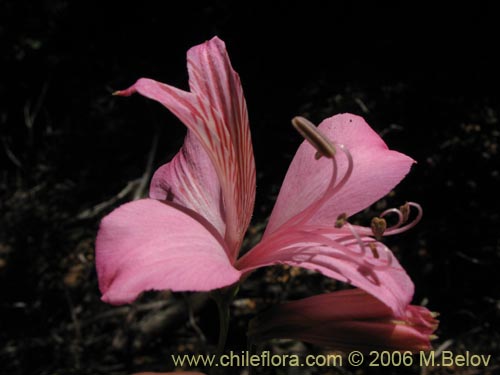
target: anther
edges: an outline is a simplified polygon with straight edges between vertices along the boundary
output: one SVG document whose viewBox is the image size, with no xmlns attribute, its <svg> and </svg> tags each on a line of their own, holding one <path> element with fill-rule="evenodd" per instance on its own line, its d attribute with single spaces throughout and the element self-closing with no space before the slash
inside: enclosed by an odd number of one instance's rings
<svg viewBox="0 0 500 375">
<path fill-rule="evenodd" d="M 380 256 L 377 249 L 376 244 L 372 242 L 370 242 L 369 244 L 368 242 L 368 247 L 369 247 L 375 259 L 379 259 L 380 257 Z"/>
<path fill-rule="evenodd" d="M 387 227 L 387 223 L 385 219 L 378 217 L 373 217 L 371 221 L 371 228 L 374 235 L 377 240 L 381 239 Z"/>
<path fill-rule="evenodd" d="M 410 206 L 408 202 L 398 208 L 400 211 L 402 215 L 402 223 L 404 223 L 408 221 L 410 212 Z"/>
<path fill-rule="evenodd" d="M 335 147 L 328 138 L 318 131 L 316 126 L 311 122 L 305 118 L 300 116 L 297 116 L 292 119 L 292 124 L 297 131 L 312 145 L 316 148 L 317 152 L 314 157 L 318 159 L 323 156 L 330 158 L 334 158 L 336 151 Z"/>
<path fill-rule="evenodd" d="M 341 213 L 337 218 L 334 226 L 339 229 L 341 228 L 346 224 L 347 220 L 347 214 L 344 212 L 345 213 Z"/>
</svg>

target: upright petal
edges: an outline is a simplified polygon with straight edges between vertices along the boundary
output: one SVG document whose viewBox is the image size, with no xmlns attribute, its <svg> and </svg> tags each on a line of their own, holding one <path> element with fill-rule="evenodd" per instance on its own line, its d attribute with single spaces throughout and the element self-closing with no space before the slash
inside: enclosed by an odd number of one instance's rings
<svg viewBox="0 0 500 375">
<path fill-rule="evenodd" d="M 340 114 L 324 120 L 317 128 L 335 144 L 344 146 L 352 154 L 353 166 L 352 173 L 346 183 L 319 207 L 309 219 L 308 223 L 322 225 L 332 225 L 340 214 L 345 213 L 349 216 L 354 214 L 367 207 L 388 193 L 408 172 L 414 161 L 406 155 L 390 150 L 384 142 L 361 117 L 349 114 Z M 333 171 L 331 159 L 323 158 L 315 160 L 316 150 L 305 140 L 299 148 L 290 166 L 281 189 L 268 224 L 265 235 L 269 235 L 289 220 L 304 212 L 310 205 L 322 198 L 329 185 Z M 337 152 L 336 161 L 338 167 L 337 175 L 340 180 L 348 168 L 348 158 L 341 152 Z"/>
<path fill-rule="evenodd" d="M 186 92 L 149 79 L 141 79 L 129 89 L 118 92 L 118 94 L 127 95 L 137 92 L 162 104 L 174 113 L 195 135 L 211 160 L 219 178 L 224 206 L 224 220 L 226 224 L 225 240 L 228 244 L 228 254 L 231 260 L 235 259 L 251 217 L 255 196 L 255 170 L 253 153 L 248 123 L 248 117 L 243 93 L 238 75 L 232 68 L 223 42 L 216 37 L 207 42 L 188 51 L 188 63 L 191 92 Z"/>
<path fill-rule="evenodd" d="M 207 102 L 219 113 L 226 128 L 229 132 L 230 139 L 235 151 L 235 157 L 231 179 L 231 185 L 236 212 L 232 218 L 237 224 L 234 230 L 238 232 L 237 237 L 241 240 L 250 221 L 254 205 L 256 185 L 255 164 L 246 103 L 239 76 L 232 67 L 224 42 L 219 37 L 215 37 L 205 43 L 190 49 L 187 54 L 190 91 Z M 226 223 L 230 228 L 232 223 Z M 238 242 L 238 252 L 241 242 Z"/>
<path fill-rule="evenodd" d="M 153 176 L 150 187 L 150 197 L 155 199 L 172 201 L 192 210 L 201 215 L 215 227 L 223 238 L 226 228 L 219 179 L 212 163 L 205 150 L 191 130 L 188 130 L 183 146 L 170 162 L 160 167 Z"/>
<path fill-rule="evenodd" d="M 371 241 L 372 246 L 376 246 L 376 255 L 365 246 L 361 248 L 356 240 L 343 229 L 300 226 L 302 227 L 284 228 L 263 239 L 259 244 L 237 261 L 236 267 L 245 273 L 261 267 L 279 264 L 286 264 L 316 271 L 324 275 L 360 288 L 371 294 L 393 310 L 395 315 L 402 315 L 413 296 L 414 286 L 410 278 L 390 251 L 381 243 Z"/>
<path fill-rule="evenodd" d="M 216 230 L 200 215 L 172 203 L 165 203 L 151 199 L 144 199 L 122 205 L 102 220 L 96 241 L 96 264 L 102 298 L 106 303 L 119 304 L 132 302 L 140 293 L 147 290 L 206 291 L 230 285 L 239 280 L 240 272 L 233 268 L 224 250 L 224 242 Z"/>
<path fill-rule="evenodd" d="M 189 83 L 191 92 L 204 99 L 219 112 L 229 132 L 233 144 L 236 150 L 237 178 L 235 187 L 239 205 L 239 214 L 244 216 L 244 227 L 248 226 L 253 209 L 255 194 L 255 165 L 246 104 L 239 76 L 233 69 L 223 41 L 215 37 L 206 43 L 189 50 L 187 55 L 189 76 Z"/>
<path fill-rule="evenodd" d="M 394 316 L 389 308 L 372 296 L 363 291 L 355 289 L 328 293 L 282 304 L 274 307 L 253 319 L 250 324 L 249 336 L 256 341 L 262 341 L 273 338 L 285 338 L 302 340 L 316 344 L 342 350 L 384 350 L 417 351 L 430 349 L 431 334 L 436 330 L 438 322 L 426 308 L 418 306 L 407 306 L 402 316 L 398 317 Z"/>
</svg>

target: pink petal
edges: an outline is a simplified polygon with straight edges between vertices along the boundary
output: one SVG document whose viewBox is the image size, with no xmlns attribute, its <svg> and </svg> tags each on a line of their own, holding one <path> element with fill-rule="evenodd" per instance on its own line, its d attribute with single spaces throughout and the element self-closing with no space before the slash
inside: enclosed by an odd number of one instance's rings
<svg viewBox="0 0 500 375">
<path fill-rule="evenodd" d="M 384 245 L 376 243 L 380 257 L 376 258 L 369 250 L 362 253 L 357 243 L 346 242 L 341 240 L 351 234 L 342 229 L 328 228 L 328 234 L 322 233 L 318 234 L 308 227 L 294 227 L 287 229 L 282 229 L 272 235 L 265 237 L 259 244 L 237 261 L 236 267 L 245 273 L 249 272 L 257 268 L 277 264 L 285 264 L 317 271 L 328 277 L 333 278 L 360 288 L 371 294 L 393 310 L 396 315 L 402 315 L 406 307 L 413 297 L 414 287 L 412 281 L 396 259 Z M 389 266 L 387 260 L 392 260 Z"/>
<path fill-rule="evenodd" d="M 147 290 L 206 291 L 230 285 L 239 280 L 240 272 L 233 268 L 224 250 L 224 243 L 215 229 L 200 216 L 172 203 L 165 203 L 150 199 L 144 199 L 122 205 L 102 220 L 96 241 L 96 263 L 100 289 L 103 301 L 114 304 L 131 303 L 140 293 Z"/>
<path fill-rule="evenodd" d="M 191 92 L 186 92 L 149 79 L 141 79 L 128 89 L 117 93 L 121 95 L 129 95 L 135 92 L 161 103 L 175 114 L 195 135 L 211 160 L 219 179 L 223 197 L 226 228 L 225 239 L 228 244 L 228 254 L 231 260 L 235 260 L 252 214 L 255 195 L 255 168 L 245 100 L 238 75 L 232 68 L 223 42 L 216 37 L 207 42 L 191 48 L 188 53 L 188 64 Z"/>
<path fill-rule="evenodd" d="M 231 203 L 236 211 L 231 220 L 235 220 L 234 230 L 238 238 L 235 259 L 245 232 L 249 224 L 253 211 L 256 186 L 255 164 L 246 103 L 239 76 L 232 67 L 224 42 L 219 37 L 215 37 L 205 43 L 190 49 L 187 54 L 190 91 L 209 103 L 221 116 L 224 124 L 229 133 L 235 152 L 235 158 L 229 178 L 234 197 Z M 228 220 L 227 224 L 230 228 L 234 224 Z"/>
<path fill-rule="evenodd" d="M 353 159 L 353 172 L 346 184 L 323 204 L 312 216 L 308 221 L 312 224 L 333 225 L 338 215 L 345 213 L 350 216 L 367 207 L 390 192 L 402 179 L 408 172 L 414 161 L 406 155 L 388 149 L 383 141 L 362 118 L 351 114 L 343 114 L 334 116 L 323 121 L 317 128 L 335 144 L 342 144 L 351 152 Z M 331 160 L 324 157 L 318 160 L 315 159 L 316 150 L 305 140 L 299 148 L 289 168 L 268 224 L 265 235 L 268 235 L 292 218 L 304 212 L 309 206 L 322 197 L 330 181 L 333 169 Z M 347 159 L 341 151 L 337 149 L 338 179 L 341 179 L 347 169 Z"/>
<path fill-rule="evenodd" d="M 198 213 L 214 226 L 223 237 L 226 229 L 224 217 L 220 184 L 217 174 L 209 157 L 192 131 L 188 130 L 183 147 L 170 162 L 160 167 L 153 176 L 150 187 L 150 197 L 154 199 L 171 201 L 177 203 Z"/>
</svg>

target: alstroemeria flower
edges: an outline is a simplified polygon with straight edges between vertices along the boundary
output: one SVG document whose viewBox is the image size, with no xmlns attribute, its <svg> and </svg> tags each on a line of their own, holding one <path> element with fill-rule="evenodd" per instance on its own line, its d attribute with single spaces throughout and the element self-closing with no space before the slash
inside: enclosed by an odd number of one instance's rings
<svg viewBox="0 0 500 375">
<path fill-rule="evenodd" d="M 410 305 L 405 307 L 403 316 L 395 316 L 390 308 L 371 295 L 359 289 L 352 289 L 323 294 L 275 306 L 254 318 L 250 323 L 249 334 L 250 339 L 259 342 L 275 338 L 300 340 L 326 347 L 342 350 L 383 350 L 418 351 L 431 349 L 430 341 L 435 337 L 433 334 L 437 328 L 438 322 L 435 318 L 437 314 L 430 312 L 426 307 Z"/>
<path fill-rule="evenodd" d="M 223 42 L 216 37 L 190 49 L 187 54 L 190 92 L 184 91 L 150 79 L 139 79 L 132 87 L 116 93 L 125 96 L 137 93 L 159 102 L 173 112 L 189 128 L 184 144 L 175 158 L 155 171 L 150 188 L 150 198 L 133 201 L 118 208 L 102 220 L 96 243 L 96 259 L 99 284 L 104 301 L 115 304 L 129 303 L 145 290 L 207 291 L 231 285 L 256 268 L 276 264 L 286 264 L 318 271 L 325 275 L 354 285 L 374 295 L 397 313 L 402 314 L 413 293 L 413 283 L 388 249 L 374 238 L 371 228 L 357 227 L 345 222 L 346 218 L 365 208 L 385 195 L 408 173 L 413 160 L 405 155 L 389 149 L 379 136 L 359 116 L 344 114 L 325 119 L 318 127 L 306 126 L 304 119 L 295 119 L 296 126 L 307 139 L 299 148 L 291 164 L 261 242 L 238 260 L 241 243 L 251 218 L 255 195 L 255 166 L 246 105 L 239 77 L 232 68 Z M 385 231 L 384 235 L 398 233 L 410 225 L 399 227 L 407 219 L 396 209 L 400 219 L 396 226 Z"/>
</svg>

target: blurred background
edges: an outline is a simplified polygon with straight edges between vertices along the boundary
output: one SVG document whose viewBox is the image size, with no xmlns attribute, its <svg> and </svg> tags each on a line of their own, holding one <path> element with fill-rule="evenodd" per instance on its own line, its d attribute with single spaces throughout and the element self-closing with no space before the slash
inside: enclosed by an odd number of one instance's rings
<svg viewBox="0 0 500 375">
<path fill-rule="evenodd" d="M 393 149 L 406 153 L 418 161 L 407 178 L 391 194 L 355 219 L 365 223 L 385 207 L 402 205 L 407 199 L 422 204 L 425 217 L 416 228 L 388 242 L 416 284 L 415 304 L 424 304 L 442 316 L 435 347 L 460 353 L 493 354 L 490 368 L 372 368 L 369 373 L 448 374 L 494 374 L 500 369 L 499 216 L 499 96 L 498 19 L 492 7 L 470 3 L 444 8 L 417 3 L 385 3 L 293 1 L 257 2 L 205 1 L 168 2 L 142 1 L 137 3 L 58 0 L 30 2 L 1 0 L 0 7 L 0 366 L 7 374 L 125 374 L 141 370 L 172 370 L 171 353 L 202 353 L 212 349 L 217 337 L 216 309 L 204 294 L 147 293 L 131 306 L 114 307 L 101 303 L 94 266 L 94 239 L 100 219 L 118 205 L 145 194 L 152 170 L 169 160 L 181 146 L 185 130 L 178 120 L 161 106 L 140 97 L 120 98 L 110 96 L 114 90 L 126 88 L 140 77 L 149 77 L 187 90 L 185 54 L 189 48 L 216 35 L 225 40 L 233 65 L 240 74 L 249 109 L 258 175 L 256 208 L 246 246 L 258 240 L 270 212 L 286 170 L 301 140 L 290 126 L 290 118 L 301 113 L 316 123 L 337 113 L 350 112 L 363 116 Z M 235 301 L 228 349 L 245 349 L 245 329 L 250 317 L 270 303 L 339 288 L 333 281 L 292 269 L 272 268 L 252 276 Z M 324 353 L 326 349 L 299 343 L 269 343 L 269 349 L 284 353 Z M 346 368 L 301 368 L 300 374 L 365 374 L 369 369 Z M 257 369 L 256 373 L 296 374 L 296 368 Z"/>
</svg>

